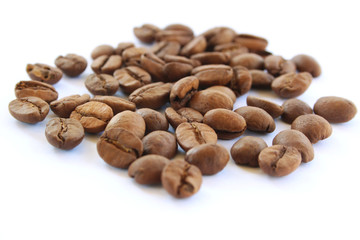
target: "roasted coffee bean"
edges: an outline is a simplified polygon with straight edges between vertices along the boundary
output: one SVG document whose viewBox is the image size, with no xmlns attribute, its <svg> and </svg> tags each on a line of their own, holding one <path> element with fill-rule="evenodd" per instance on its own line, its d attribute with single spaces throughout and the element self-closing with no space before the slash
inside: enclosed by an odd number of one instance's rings
<svg viewBox="0 0 360 240">
<path fill-rule="evenodd" d="M 301 132 L 300 131 L 288 129 L 289 130 L 284 130 L 278 133 L 275 137 L 272 142 L 273 145 L 283 145 L 287 146 L 294 147 L 301 153 L 302 158 L 302 162 L 308 162 L 314 159 L 314 150 L 312 145 L 308 138 Z"/>
<path fill-rule="evenodd" d="M 245 54 L 241 54 L 234 57 L 230 60 L 230 66 L 234 67 L 235 66 L 240 66 L 238 65 L 245 67 L 250 70 L 251 69 L 260 69 L 258 70 L 264 69 L 264 59 L 260 56 L 254 53 L 243 53 Z"/>
<path fill-rule="evenodd" d="M 265 132 L 270 133 L 274 131 L 276 126 L 275 125 L 274 119 L 264 110 L 260 108 L 256 107 L 249 106 L 245 106 L 239 108 L 235 110 L 235 112 L 243 117 L 246 121 L 247 129 L 248 129 L 252 131 Z"/>
<path fill-rule="evenodd" d="M 169 101 L 169 97 L 172 86 L 172 84 L 170 83 L 157 82 L 157 83 L 148 84 L 142 87 L 137 89 L 133 92 L 130 94 L 129 99 L 130 101 L 135 103 L 138 109 L 139 108 L 148 108 L 157 109 L 161 107 L 167 102 Z"/>
<path fill-rule="evenodd" d="M 149 50 L 160 58 L 162 58 L 166 55 L 178 55 L 180 51 L 181 46 L 178 42 L 174 41 L 164 41 L 156 43 L 153 47 Z"/>
<path fill-rule="evenodd" d="M 162 130 L 167 131 L 169 127 L 169 124 L 165 116 L 161 113 L 152 109 L 148 108 L 140 108 L 142 109 L 138 109 L 136 112 L 142 116 L 145 122 L 146 126 L 146 131 L 147 133 L 158 130 Z"/>
<path fill-rule="evenodd" d="M 39 122 L 44 120 L 47 115 L 49 111 L 49 105 L 43 100 L 37 97 L 24 97 L 22 98 L 16 99 L 10 102 L 8 108 L 10 113 L 13 117 L 19 121 L 32 124 Z"/>
<path fill-rule="evenodd" d="M 164 29 L 164 30 L 168 30 L 183 31 L 188 33 L 189 34 L 193 35 L 193 31 L 190 27 L 183 24 L 181 24 L 175 23 L 177 24 L 173 24 L 167 25 Z"/>
<path fill-rule="evenodd" d="M 189 123 L 185 122 L 187 123 L 182 123 L 177 127 L 175 132 L 177 141 L 181 148 L 187 151 L 193 147 L 203 144 L 210 143 L 216 143 L 217 141 L 217 134 L 212 128 L 205 124 L 195 122 Z"/>
<path fill-rule="evenodd" d="M 267 89 L 271 89 L 271 84 L 275 77 L 270 74 L 261 70 L 252 69 L 254 70 L 249 70 L 252 80 L 252 88 Z"/>
<path fill-rule="evenodd" d="M 136 37 L 141 41 L 145 43 L 151 43 L 155 40 L 155 36 L 157 32 L 161 31 L 161 29 L 156 26 L 152 24 L 144 24 L 140 27 L 135 27 L 133 30 Z"/>
<path fill-rule="evenodd" d="M 141 65 L 141 61 L 140 61 L 142 54 L 146 53 L 148 51 L 146 48 L 138 47 L 132 47 L 125 49 L 122 54 L 122 59 L 125 65 L 128 66 L 136 66 L 140 67 Z"/>
<path fill-rule="evenodd" d="M 149 73 L 155 81 L 164 81 L 165 79 L 164 73 L 163 70 L 165 63 L 165 62 L 154 54 L 152 53 L 146 53 L 141 56 L 141 67 Z"/>
<path fill-rule="evenodd" d="M 142 142 L 138 137 L 131 132 L 125 129 L 121 128 L 111 128 L 113 129 L 106 130 L 101 136 L 97 143 L 97 150 L 100 157 L 108 164 L 114 167 L 126 169 L 133 162 L 142 155 L 143 151 L 143 147 Z"/>
<path fill-rule="evenodd" d="M 189 76 L 191 77 L 187 77 L 183 78 L 175 83 L 172 88 L 170 94 L 170 102 L 171 106 L 175 109 L 178 109 L 182 107 L 185 107 L 186 105 L 195 93 L 196 93 L 199 86 L 199 80 L 194 76 Z"/>
<path fill-rule="evenodd" d="M 271 176 L 282 177 L 280 176 L 285 176 L 291 173 L 297 169 L 301 162 L 301 155 L 299 151 L 295 147 L 291 147 L 282 145 L 275 145 L 266 148 L 261 151 L 258 158 L 260 168 L 267 174 Z"/>
<path fill-rule="evenodd" d="M 274 76 L 277 76 L 282 75 L 288 73 L 294 73 L 296 72 L 296 68 L 295 64 L 291 61 L 286 60 L 281 57 L 281 56 L 270 55 L 266 57 L 265 56 L 264 62 L 265 68 L 268 72 Z"/>
<path fill-rule="evenodd" d="M 176 110 L 170 107 L 167 107 L 165 111 L 165 115 L 168 121 L 173 128 L 176 129 L 178 125 L 179 125 L 184 122 L 202 122 L 203 118 L 203 115 L 199 112 L 191 108 L 187 108 L 187 107 Z"/>
<path fill-rule="evenodd" d="M 194 38 L 184 46 L 181 50 L 180 54 L 188 57 L 194 54 L 200 53 L 205 51 L 207 46 L 207 44 L 206 40 L 204 36 L 198 36 Z"/>
<path fill-rule="evenodd" d="M 339 97 L 331 96 L 326 96 L 328 97 L 323 97 L 317 100 L 314 106 L 314 112 L 319 115 L 323 117 L 328 121 L 331 123 L 341 123 L 350 121 L 356 114 L 357 113 L 357 109 L 354 103 L 347 99 Z"/>
<path fill-rule="evenodd" d="M 151 83 L 151 78 L 150 74 L 141 68 L 136 66 L 130 66 L 125 68 L 119 69 L 114 72 L 114 77 L 119 83 L 120 87 L 125 93 L 130 94 L 135 90 L 147 84 Z"/>
<path fill-rule="evenodd" d="M 192 75 L 196 76 L 199 80 L 200 86 L 203 87 L 208 87 L 216 85 L 224 85 L 228 84 L 233 77 L 234 73 L 232 68 L 226 65 L 216 64 L 212 64 L 208 65 L 205 65 L 197 67 L 192 70 Z"/>
<path fill-rule="evenodd" d="M 114 116 L 110 121 L 106 128 L 106 130 L 110 130 L 112 128 L 122 128 L 127 130 L 133 133 L 139 138 L 143 138 L 144 134 L 145 134 L 146 126 L 145 122 L 141 115 L 135 112 L 129 111 L 130 110 L 126 110 L 124 111 L 119 113 Z"/>
<path fill-rule="evenodd" d="M 84 57 L 74 54 L 68 54 L 66 55 L 57 57 L 55 61 L 55 65 L 65 74 L 70 77 L 74 77 L 78 76 L 85 71 L 85 70 L 87 66 L 87 61 Z"/>
<path fill-rule="evenodd" d="M 226 64 L 230 61 L 230 57 L 228 54 L 220 52 L 201 52 L 203 53 L 198 53 L 191 56 L 191 59 L 197 60 L 201 62 L 202 65 L 213 64 Z"/>
<path fill-rule="evenodd" d="M 201 64 L 198 60 L 190 59 L 186 57 L 182 56 L 166 55 L 165 55 L 163 59 L 166 63 L 172 63 L 172 62 L 188 64 L 194 67 L 197 67 L 201 65 Z"/>
<path fill-rule="evenodd" d="M 210 110 L 218 108 L 222 108 L 230 110 L 234 109 L 233 108 L 233 102 L 231 98 L 227 95 L 222 92 L 215 90 L 210 90 L 206 89 L 198 92 L 195 94 L 193 96 L 189 102 L 189 107 L 194 109 L 198 111 L 202 114 L 204 114 Z"/>
<path fill-rule="evenodd" d="M 218 144 L 202 144 L 191 149 L 186 153 L 185 160 L 191 164 L 197 166 L 200 170 L 203 175 L 213 175 L 223 170 L 228 162 L 230 158 L 230 156 L 227 149 L 222 146 Z"/>
<path fill-rule="evenodd" d="M 299 72 L 309 72 L 314 78 L 319 76 L 321 73 L 321 68 L 318 62 L 312 57 L 308 55 L 302 54 L 300 54 L 295 56 L 290 60 L 293 61 L 295 63 L 296 67 Z"/>
<path fill-rule="evenodd" d="M 140 184 L 160 184 L 161 182 L 161 175 L 163 168 L 171 161 L 165 157 L 158 155 L 152 154 L 150 155 L 142 156 L 132 163 L 128 169 L 128 175 L 133 178 L 134 178 L 137 183 Z"/>
<path fill-rule="evenodd" d="M 229 84 L 229 87 L 234 91 L 237 96 L 239 96 L 243 95 L 249 91 L 252 85 L 252 78 L 250 73 L 247 68 L 246 68 L 242 66 L 235 66 L 234 68 L 233 66 L 234 75 Z"/>
<path fill-rule="evenodd" d="M 248 34 L 239 34 L 234 38 L 234 42 L 239 43 L 244 46 L 253 51 L 261 51 L 265 50 L 268 44 L 268 41 L 265 39 L 261 37 Z"/>
<path fill-rule="evenodd" d="M 332 132 L 332 128 L 329 122 L 324 118 L 318 115 L 312 114 L 305 114 L 307 115 L 302 115 L 298 117 L 293 121 L 291 125 L 291 129 L 297 130 L 301 132 L 306 136 L 309 138 L 310 142 L 314 144 L 320 140 L 326 139 L 330 136 Z"/>
<path fill-rule="evenodd" d="M 232 42 L 236 35 L 236 33 L 233 29 L 226 27 L 217 27 L 210 29 L 205 32 L 202 34 L 201 35 L 205 37 L 207 40 L 207 42 L 208 46 L 212 47 L 218 45 Z"/>
<path fill-rule="evenodd" d="M 98 133 L 104 130 L 106 126 L 110 120 L 113 116 L 113 112 L 111 108 L 107 105 L 100 102 L 93 101 L 77 106 L 73 112 L 71 113 L 70 118 L 72 118 L 80 121 L 86 132 L 91 133 Z"/>
<path fill-rule="evenodd" d="M 177 142 L 175 136 L 171 133 L 166 131 L 158 130 L 152 132 L 148 134 L 142 139 L 144 150 L 144 155 L 149 154 L 155 154 L 163 156 L 169 159 L 173 158 L 176 155 L 178 146 L 177 147 Z"/>
<path fill-rule="evenodd" d="M 17 98 L 30 97 L 30 96 L 37 97 L 38 97 L 49 103 L 57 99 L 58 97 L 58 93 L 53 86 L 52 86 L 48 84 L 37 81 L 21 81 L 16 84 L 15 89 L 15 94 Z"/>
<path fill-rule="evenodd" d="M 155 37 L 156 41 L 174 41 L 178 42 L 183 46 L 185 45 L 193 39 L 193 32 L 189 27 L 182 25 L 172 25 L 168 27 L 170 28 L 165 28 L 165 29 L 156 33 Z"/>
<path fill-rule="evenodd" d="M 247 47 L 244 46 L 238 43 L 232 42 L 231 43 L 227 43 L 218 45 L 215 46 L 214 51 L 226 53 L 231 58 L 238 55 L 249 52 Z"/>
<path fill-rule="evenodd" d="M 168 193 L 177 198 L 186 198 L 191 196 L 199 191 L 202 182 L 202 178 L 201 171 L 195 166 L 190 164 L 185 161 L 180 159 L 176 159 L 167 164 L 162 171 L 161 180 L 163 186 Z"/>
<path fill-rule="evenodd" d="M 82 141 L 84 137 L 84 129 L 81 123 L 77 120 L 70 118 L 53 118 L 46 124 L 45 135 L 49 143 L 55 147 L 60 149 L 69 150 L 74 148 L 79 145 Z"/>
<path fill-rule="evenodd" d="M 208 125 L 215 130 L 219 139 L 224 139 L 226 140 L 235 138 L 242 135 L 246 129 L 246 122 L 244 118 L 238 114 L 232 111 L 225 109 L 214 109 L 209 111 L 204 115 L 203 122 Z"/>
<path fill-rule="evenodd" d="M 282 115 L 283 111 L 283 107 L 277 104 L 270 101 L 253 96 L 249 95 L 246 100 L 248 106 L 252 106 L 260 108 L 264 110 L 274 118 L 276 118 Z"/>
<path fill-rule="evenodd" d="M 98 46 L 92 51 L 91 56 L 92 59 L 95 59 L 100 56 L 105 55 L 109 56 L 114 54 L 115 53 L 115 49 L 112 46 L 104 44 L 105 45 L 100 45 Z"/>
<path fill-rule="evenodd" d="M 214 90 L 219 91 L 223 93 L 224 93 L 231 98 L 234 103 L 235 103 L 236 99 L 236 96 L 233 90 L 228 87 L 219 85 L 215 86 L 213 86 L 206 89 L 209 90 Z"/>
<path fill-rule="evenodd" d="M 122 54 L 126 49 L 130 48 L 135 47 L 134 43 L 130 42 L 122 42 L 120 43 L 119 43 L 115 50 L 115 54 L 122 56 Z"/>
<path fill-rule="evenodd" d="M 306 103 L 298 99 L 292 98 L 294 99 L 289 99 L 283 102 L 285 103 L 282 104 L 283 110 L 283 114 L 282 112 L 281 119 L 285 122 L 291 124 L 297 117 L 302 115 L 314 113 L 311 107 Z"/>
<path fill-rule="evenodd" d="M 254 50 L 250 51 L 264 58 L 268 56 L 273 55 L 272 53 L 266 50 L 256 51 L 252 51 Z"/>
<path fill-rule="evenodd" d="M 301 73 L 288 73 L 280 76 L 274 79 L 271 85 L 272 89 L 279 97 L 284 98 L 293 98 L 298 96 L 305 92 L 310 85 L 312 80 L 312 76 L 307 72 L 303 72 Z"/>
<path fill-rule="evenodd" d="M 165 77 L 166 81 L 170 82 L 174 82 L 178 81 L 178 80 L 190 75 L 192 70 L 193 70 L 193 66 L 189 64 L 177 62 L 169 62 L 171 63 L 166 63 L 163 67 L 163 73 Z"/>
<path fill-rule="evenodd" d="M 119 87 L 118 83 L 113 76 L 106 74 L 91 74 L 86 78 L 85 82 L 85 86 L 92 94 L 97 95 L 114 95 L 117 91 Z"/>
<path fill-rule="evenodd" d="M 235 142 L 230 151 L 231 155 L 234 160 L 236 164 L 243 165 L 247 165 L 251 167 L 258 167 L 259 165 L 258 160 L 258 156 L 263 149 L 267 147 L 267 145 L 265 141 L 261 138 L 252 136 L 246 136 L 239 139 L 239 140 Z"/>
<path fill-rule="evenodd" d="M 103 55 L 96 58 L 91 65 L 92 70 L 96 73 L 98 74 L 102 73 L 107 74 L 113 74 L 115 70 L 121 68 L 122 64 L 122 60 L 121 56 L 117 55 L 113 55 L 109 56 L 105 55 Z"/>
<path fill-rule="evenodd" d="M 65 97 L 61 99 L 53 101 L 50 103 L 50 107 L 53 112 L 58 116 L 62 118 L 69 118 L 70 115 L 72 111 L 74 111 L 76 107 L 85 103 L 89 101 L 91 97 L 87 94 L 80 95 L 76 94 L 78 95 L 73 95 Z"/>
<path fill-rule="evenodd" d="M 136 107 L 136 106 L 134 103 L 122 98 L 114 96 L 94 96 L 91 100 L 91 101 L 95 101 L 102 102 L 106 104 L 112 108 L 114 116 L 116 114 L 126 110 L 135 111 Z"/>
<path fill-rule="evenodd" d="M 26 71 L 31 79 L 34 80 L 47 83 L 50 84 L 54 84 L 56 83 L 62 78 L 63 74 L 61 70 L 55 67 L 51 67 L 51 66 L 44 64 L 36 63 L 34 64 L 28 64 L 26 67 Z"/>
</svg>

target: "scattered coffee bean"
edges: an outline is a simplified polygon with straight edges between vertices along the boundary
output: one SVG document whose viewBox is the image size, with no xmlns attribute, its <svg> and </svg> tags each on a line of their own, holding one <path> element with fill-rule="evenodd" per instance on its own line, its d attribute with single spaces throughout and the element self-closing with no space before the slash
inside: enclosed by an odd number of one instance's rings
<svg viewBox="0 0 360 240">
<path fill-rule="evenodd" d="M 264 110 L 260 108 L 256 107 L 249 106 L 245 106 L 239 108 L 235 110 L 235 112 L 243 117 L 246 121 L 247 129 L 252 130 L 250 131 L 266 132 L 270 133 L 274 131 L 276 126 L 275 125 L 274 119 Z"/>
<path fill-rule="evenodd" d="M 176 155 L 178 146 L 177 147 L 177 143 L 175 135 L 169 132 L 160 130 L 157 130 L 152 132 L 148 134 L 142 139 L 144 151 L 144 155 L 151 154 L 155 154 L 163 156 L 169 159 L 173 158 Z"/>
<path fill-rule="evenodd" d="M 84 57 L 74 54 L 68 54 L 66 55 L 57 57 L 55 61 L 55 65 L 65 74 L 70 77 L 76 77 L 80 75 L 80 74 L 84 72 L 87 66 L 87 61 Z"/>
<path fill-rule="evenodd" d="M 78 95 L 73 95 L 65 97 L 61 99 L 53 101 L 50 103 L 50 107 L 53 112 L 58 116 L 62 118 L 69 118 L 70 115 L 72 111 L 74 111 L 76 107 L 85 103 L 89 101 L 91 97 L 87 94 L 80 95 L 76 94 Z"/>
<path fill-rule="evenodd" d="M 176 110 L 170 107 L 169 107 L 165 109 L 165 115 L 168 121 L 173 128 L 176 129 L 181 123 L 186 122 L 200 122 L 200 124 L 203 120 L 203 115 L 199 112 L 191 108 L 187 108 L 187 107 Z"/>
<path fill-rule="evenodd" d="M 199 36 L 194 38 L 184 46 L 181 50 L 180 54 L 184 56 L 190 57 L 192 55 L 199 53 L 204 52 L 207 46 L 207 44 L 206 40 L 204 36 Z"/>
<path fill-rule="evenodd" d="M 170 102 L 171 106 L 175 109 L 178 109 L 182 107 L 185 107 L 186 105 L 195 93 L 196 93 L 199 86 L 199 81 L 196 77 L 192 76 L 188 77 L 183 78 L 175 83 L 171 89 L 170 96 Z"/>
<path fill-rule="evenodd" d="M 178 80 L 190 75 L 192 70 L 193 70 L 193 66 L 189 64 L 185 63 L 177 62 L 168 62 L 170 63 L 166 63 L 163 67 L 163 73 L 166 79 L 166 81 L 170 82 L 174 82 L 178 81 Z"/>
<path fill-rule="evenodd" d="M 182 46 L 185 45 L 193 39 L 193 32 L 189 27 L 179 24 L 173 24 L 160 31 L 156 33 L 155 37 L 156 41 L 174 41 L 179 42 Z"/>
<path fill-rule="evenodd" d="M 114 116 L 116 114 L 126 110 L 135 111 L 136 107 L 136 106 L 134 103 L 122 98 L 114 96 L 95 96 L 89 101 L 95 101 L 102 102 L 106 104 L 112 108 Z"/>
<path fill-rule="evenodd" d="M 136 112 L 142 116 L 145 122 L 146 126 L 146 132 L 149 133 L 153 131 L 160 130 L 162 130 L 167 131 L 169 127 L 169 124 L 165 116 L 161 113 L 152 109 L 148 108 L 141 108 L 140 110 L 139 108 Z"/>
<path fill-rule="evenodd" d="M 156 43 L 153 47 L 151 47 L 150 51 L 160 58 L 162 58 L 166 55 L 178 55 L 180 51 L 181 46 L 178 42 L 174 41 L 164 41 Z"/>
<path fill-rule="evenodd" d="M 188 64 L 194 67 L 197 67 L 201 65 L 201 64 L 198 60 L 192 59 L 186 58 L 188 57 L 181 56 L 169 55 L 165 55 L 163 59 L 166 63 L 172 63 L 172 62 Z"/>
<path fill-rule="evenodd" d="M 323 117 L 328 121 L 331 123 L 342 123 L 350 121 L 355 115 L 356 115 L 357 111 L 355 104 L 349 100 L 341 97 L 329 96 L 325 97 L 323 97 L 317 100 L 314 106 L 314 112 L 319 115 Z"/>
<path fill-rule="evenodd" d="M 130 94 L 135 90 L 143 86 L 152 82 L 150 74 L 141 68 L 136 66 L 130 66 L 125 68 L 119 69 L 114 72 L 114 77 L 119 83 L 120 88 L 127 94 Z"/>
<path fill-rule="evenodd" d="M 92 52 L 91 55 L 91 57 L 93 60 L 99 57 L 100 56 L 105 55 L 109 56 L 114 54 L 115 53 L 115 49 L 112 46 L 104 44 L 105 45 L 100 45 L 95 48 Z"/>
<path fill-rule="evenodd" d="M 54 84 L 56 83 L 62 78 L 63 74 L 61 70 L 55 67 L 52 67 L 48 65 L 44 64 L 37 63 L 35 64 L 28 64 L 26 67 L 26 71 L 31 79 L 34 80 L 50 84 Z"/>
<path fill-rule="evenodd" d="M 147 52 L 148 51 L 146 48 L 138 47 L 131 47 L 126 49 L 125 49 L 122 54 L 122 58 L 126 66 L 136 66 L 140 67 L 141 65 L 140 61 L 141 57 L 141 55 Z"/>
<path fill-rule="evenodd" d="M 10 102 L 8 108 L 10 113 L 13 117 L 19 121 L 32 124 L 43 121 L 47 115 L 49 111 L 49 105 L 43 100 L 37 97 L 25 97 L 17 99 L 16 99 Z"/>
<path fill-rule="evenodd" d="M 232 42 L 230 43 L 226 43 L 218 45 L 217 45 L 214 47 L 214 51 L 221 52 L 225 53 L 232 58 L 236 56 L 242 54 L 247 53 L 249 52 L 248 48 L 238 43 Z"/>
<path fill-rule="evenodd" d="M 117 55 L 113 55 L 107 56 L 108 55 L 103 55 L 96 58 L 91 65 L 92 70 L 96 73 L 99 74 L 103 73 L 106 74 L 113 74 L 115 70 L 121 68 L 122 64 L 122 60 L 121 56 Z"/>
<path fill-rule="evenodd" d="M 265 56 L 264 62 L 265 68 L 268 72 L 274 76 L 277 76 L 282 75 L 288 73 L 294 73 L 296 72 L 296 68 L 295 64 L 291 61 L 286 60 L 281 57 L 281 56 L 270 55 L 266 57 Z"/>
<path fill-rule="evenodd" d="M 293 98 L 298 96 L 302 94 L 307 90 L 310 85 L 312 80 L 312 76 L 307 72 L 304 72 L 300 73 L 288 73 L 280 76 L 274 79 L 271 85 L 272 89 L 279 97 L 284 98 Z"/>
<path fill-rule="evenodd" d="M 234 57 L 230 60 L 230 66 L 234 67 L 235 66 L 240 66 L 238 65 L 245 67 L 250 70 L 251 69 L 260 69 L 258 70 L 264 69 L 264 59 L 260 56 L 254 53 L 243 53 L 245 54 L 241 54 Z"/>
<path fill-rule="evenodd" d="M 252 78 L 250 72 L 245 67 L 241 66 L 235 66 L 234 68 L 233 66 L 234 75 L 230 82 L 229 87 L 234 91 L 237 96 L 239 96 L 243 95 L 249 91 L 252 85 Z"/>
<path fill-rule="evenodd" d="M 261 51 L 265 50 L 268 44 L 268 41 L 265 39 L 261 37 L 248 34 L 239 34 L 234 38 L 234 42 L 239 43 L 244 46 L 253 51 Z"/>
<path fill-rule="evenodd" d="M 147 84 L 142 87 L 135 90 L 135 91 L 130 94 L 129 99 L 130 101 L 135 103 L 138 109 L 139 108 L 148 108 L 157 109 L 161 107 L 167 102 L 169 101 L 169 97 L 172 86 L 172 84 L 170 83 L 157 82 L 155 83 Z"/>
<path fill-rule="evenodd" d="M 225 94 L 230 97 L 234 104 L 236 101 L 236 96 L 233 90 L 228 87 L 219 85 L 216 86 L 213 86 L 206 89 L 209 90 L 214 90 L 219 91 Z"/>
<path fill-rule="evenodd" d="M 17 98 L 30 97 L 32 97 L 31 96 L 40 98 L 49 103 L 57 99 L 58 97 L 58 93 L 53 86 L 50 85 L 46 83 L 44 83 L 37 81 L 21 81 L 16 84 L 15 90 L 15 94 Z"/>
<path fill-rule="evenodd" d="M 276 118 L 282 115 L 283 111 L 283 107 L 275 103 L 253 96 L 249 95 L 246 100 L 248 106 L 252 106 L 260 108 L 264 110 L 268 113 L 274 118 Z"/>
<path fill-rule="evenodd" d="M 145 135 L 146 125 L 144 120 L 142 116 L 138 113 L 127 110 L 124 111 L 117 114 L 111 119 L 106 128 L 106 130 L 110 130 L 112 128 L 122 128 L 127 130 L 133 133 L 139 138 L 141 139 Z"/>
<path fill-rule="evenodd" d="M 226 27 L 217 27 L 210 29 L 202 34 L 206 39 L 207 40 L 207 44 L 211 47 L 222 44 L 229 43 L 233 41 L 236 35 L 236 33 L 233 29 Z"/>
<path fill-rule="evenodd" d="M 134 43 L 130 42 L 122 42 L 120 43 L 119 43 L 115 50 L 115 54 L 122 56 L 122 54 L 126 49 L 130 48 L 135 47 Z"/>
<path fill-rule="evenodd" d="M 283 114 L 282 112 L 281 119 L 285 122 L 291 124 L 297 117 L 302 115 L 314 113 L 311 107 L 306 103 L 298 99 L 292 98 L 294 99 L 289 99 L 285 101 L 282 105 L 283 109 Z"/>
<path fill-rule="evenodd" d="M 161 31 L 161 29 L 156 26 L 152 24 L 144 24 L 140 27 L 135 27 L 133 31 L 134 31 L 135 36 L 141 41 L 145 43 L 151 43 L 155 41 L 155 36 L 157 32 Z"/>
<path fill-rule="evenodd" d="M 97 95 L 114 95 L 117 91 L 119 87 L 118 81 L 115 80 L 113 76 L 106 74 L 91 74 L 86 78 L 85 82 L 85 86 L 92 94 Z"/>
<path fill-rule="evenodd" d="M 233 102 L 231 98 L 227 95 L 222 92 L 215 90 L 210 90 L 206 89 L 206 90 L 199 91 L 193 95 L 193 96 L 189 102 L 189 107 L 194 109 L 198 111 L 202 114 L 204 114 L 209 111 L 213 109 L 220 108 L 231 110 L 233 109 Z"/>
<path fill-rule="evenodd" d="M 258 160 L 258 156 L 263 149 L 267 147 L 267 145 L 265 141 L 261 138 L 252 136 L 246 136 L 241 138 L 237 141 L 234 144 L 231 148 L 230 153 L 236 164 L 243 165 L 247 165 L 251 167 L 258 167 L 259 165 Z"/>
<path fill-rule="evenodd" d="M 252 88 L 265 89 L 271 89 L 271 85 L 272 81 L 276 78 L 270 74 L 261 70 L 253 69 L 254 70 L 249 70 L 249 72 L 251 75 L 252 80 L 252 84 L 251 86 Z"/>
<path fill-rule="evenodd" d="M 197 61 L 201 62 L 202 65 L 213 64 L 228 64 L 228 63 L 230 60 L 230 56 L 227 54 L 220 52 L 201 52 L 203 53 L 198 53 L 191 56 L 191 59 L 197 60 Z"/>
<path fill-rule="evenodd" d="M 295 56 L 290 60 L 293 61 L 295 63 L 296 67 L 299 72 L 309 72 L 314 78 L 318 77 L 321 73 L 321 68 L 318 62 L 312 57 L 308 55 L 302 54 L 300 54 Z"/>
<path fill-rule="evenodd" d="M 212 64 L 208 65 L 205 65 L 197 67 L 192 70 L 192 75 L 193 75 L 199 79 L 199 83 L 201 87 L 208 87 L 216 85 L 224 85 L 228 84 L 233 77 L 234 73 L 232 68 L 226 65 L 218 64 Z"/>
<path fill-rule="evenodd" d="M 164 74 L 163 70 L 165 63 L 163 60 L 154 54 L 152 53 L 143 53 L 145 54 L 141 55 L 140 61 L 141 67 L 149 73 L 155 81 L 160 81 L 164 82 L 166 78 Z"/>
</svg>

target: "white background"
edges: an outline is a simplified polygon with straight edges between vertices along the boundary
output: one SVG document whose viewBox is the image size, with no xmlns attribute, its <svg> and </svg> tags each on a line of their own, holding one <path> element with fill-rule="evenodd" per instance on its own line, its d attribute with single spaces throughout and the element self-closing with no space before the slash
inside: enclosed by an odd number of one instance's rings
<svg viewBox="0 0 360 240">
<path fill-rule="evenodd" d="M 24 124 L 12 118 L 8 112 L 8 103 L 15 98 L 14 87 L 18 81 L 29 79 L 25 71 L 26 64 L 38 62 L 52 65 L 56 56 L 71 53 L 83 55 L 90 61 L 90 51 L 99 44 L 110 44 L 114 46 L 123 41 L 132 41 L 139 45 L 132 32 L 133 27 L 146 23 L 152 23 L 161 27 L 174 23 L 182 23 L 191 26 L 197 35 L 213 26 L 228 26 L 240 33 L 249 33 L 263 36 L 269 40 L 268 50 L 286 58 L 302 53 L 312 55 L 320 62 L 323 72 L 300 98 L 312 106 L 319 97 L 330 95 L 346 97 L 351 100 L 360 108 L 359 85 L 359 7 L 352 1 L 122 1 L 2 1 L 0 5 L 0 18 L 1 120 L 0 201 L 0 239 L 190 239 L 335 239 L 359 239 L 360 198 L 359 193 L 360 174 L 359 143 L 360 116 L 345 124 L 333 124 L 333 133 L 331 137 L 314 145 L 315 158 L 312 162 L 302 165 L 291 175 L 280 178 L 269 177 L 258 169 L 236 166 L 232 159 L 223 171 L 214 176 L 204 177 L 200 191 L 191 198 L 179 200 L 169 196 L 161 186 L 152 187 L 140 186 L 127 176 L 127 171 L 108 167 L 96 153 L 97 135 L 87 135 L 81 145 L 71 151 L 60 151 L 47 143 L 44 133 L 46 122 L 53 117 L 52 113 L 42 122 L 34 125 Z M 77 93 L 88 93 L 83 84 L 85 77 L 92 72 L 89 67 L 80 78 L 70 79 L 65 77 L 55 86 L 61 97 Z M 277 119 L 275 132 L 266 135 L 245 133 L 264 137 L 268 145 L 279 131 L 290 127 Z M 280 104 L 284 102 L 269 91 L 254 92 L 249 94 L 265 97 Z M 238 98 L 234 108 L 245 105 L 246 95 Z M 218 141 L 230 149 L 234 141 Z"/>
</svg>

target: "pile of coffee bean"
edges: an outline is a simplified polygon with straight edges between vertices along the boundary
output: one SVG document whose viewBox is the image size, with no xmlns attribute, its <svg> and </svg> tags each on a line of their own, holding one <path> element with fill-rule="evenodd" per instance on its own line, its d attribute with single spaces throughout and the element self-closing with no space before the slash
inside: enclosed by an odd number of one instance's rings
<svg viewBox="0 0 360 240">
<path fill-rule="evenodd" d="M 239 34 L 229 27 L 216 27 L 196 36 L 190 27 L 180 24 L 173 24 L 162 29 L 149 23 L 133 29 L 136 37 L 149 47 L 137 47 L 131 42 L 120 42 L 116 48 L 109 45 L 100 45 L 91 52 L 93 74 L 86 77 L 85 86 L 92 95 L 72 95 L 58 99 L 58 93 L 52 85 L 61 80 L 62 76 L 77 77 L 87 68 L 87 61 L 84 57 L 74 54 L 56 57 L 55 67 L 44 64 L 28 64 L 25 69 L 32 80 L 17 83 L 15 89 L 16 99 L 10 102 L 9 109 L 12 116 L 22 122 L 33 124 L 44 120 L 51 109 L 57 116 L 46 123 L 45 135 L 50 144 L 59 149 L 72 149 L 81 143 L 85 135 L 102 133 L 97 143 L 98 154 L 108 164 L 117 168 L 128 169 L 128 174 L 139 184 L 162 184 L 166 191 L 178 198 L 188 197 L 199 191 L 202 181 L 202 175 L 213 175 L 224 169 L 231 156 L 236 164 L 258 167 L 271 176 L 286 176 L 295 170 L 302 162 L 306 163 L 314 159 L 313 144 L 330 136 L 332 132 L 331 123 L 342 123 L 351 120 L 357 112 L 355 105 L 345 98 L 330 96 L 319 98 L 312 109 L 307 103 L 295 98 L 307 90 L 313 79 L 321 74 L 320 64 L 312 57 L 302 54 L 286 59 L 266 51 L 268 41 L 262 37 L 246 34 Z M 274 118 L 278 118 L 291 125 L 290 129 L 279 132 L 269 147 L 261 137 L 245 136 L 236 141 L 230 151 L 216 143 L 218 139 L 234 139 L 244 134 L 246 130 L 271 134 L 276 128 Z M 268 100 L 248 95 L 246 105 L 233 110 L 235 99 L 246 93 L 251 89 L 269 89 L 281 98 L 287 98 L 281 106 Z M 183 159 L 173 159 L 178 153 L 178 144 L 185 152 Z M 119 90 L 128 95 L 128 99 L 114 96 Z M 169 123 L 175 131 L 169 132 Z"/>
</svg>

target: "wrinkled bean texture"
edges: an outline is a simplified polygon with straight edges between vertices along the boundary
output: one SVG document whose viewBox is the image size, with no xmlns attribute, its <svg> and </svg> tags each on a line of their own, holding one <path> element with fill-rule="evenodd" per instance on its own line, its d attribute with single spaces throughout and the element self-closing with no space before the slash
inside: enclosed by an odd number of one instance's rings
<svg viewBox="0 0 360 240">
<path fill-rule="evenodd" d="M 49 105 L 43 100 L 37 97 L 24 97 L 22 98 L 16 99 L 10 102 L 8 108 L 10 113 L 13 117 L 19 121 L 32 124 L 43 121 L 47 115 L 49 111 Z"/>
</svg>

